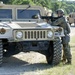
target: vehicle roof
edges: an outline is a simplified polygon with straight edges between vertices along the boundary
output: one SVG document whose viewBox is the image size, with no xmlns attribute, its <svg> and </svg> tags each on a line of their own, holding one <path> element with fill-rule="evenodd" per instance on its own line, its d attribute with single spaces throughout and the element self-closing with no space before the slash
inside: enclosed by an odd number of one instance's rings
<svg viewBox="0 0 75 75">
<path fill-rule="evenodd" d="M 40 11 L 40 15 L 43 16 L 45 15 L 45 11 L 43 7 L 39 6 L 35 6 L 27 5 L 12 5 L 0 4 L 0 9 L 12 9 L 12 12 L 13 20 L 18 20 L 17 17 L 17 9 L 21 9 L 32 10 L 39 10 Z"/>
<path fill-rule="evenodd" d="M 74 14 L 75 16 L 75 12 L 72 12 L 68 15 Z"/>
</svg>

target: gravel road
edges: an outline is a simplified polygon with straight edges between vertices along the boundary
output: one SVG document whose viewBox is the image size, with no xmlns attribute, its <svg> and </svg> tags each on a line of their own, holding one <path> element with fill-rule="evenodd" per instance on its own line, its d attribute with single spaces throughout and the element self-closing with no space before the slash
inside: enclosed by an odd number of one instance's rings
<svg viewBox="0 0 75 75">
<path fill-rule="evenodd" d="M 52 66 L 47 65 L 46 61 L 45 56 L 38 53 L 32 52 L 28 53 L 20 53 L 11 57 L 7 58 L 4 58 L 2 67 L 0 67 L 0 75 L 40 75 L 38 74 L 42 72 L 40 71 L 51 67 Z M 75 28 L 73 27 L 71 27 L 71 34 L 69 35 L 74 36 L 75 34 Z"/>
</svg>

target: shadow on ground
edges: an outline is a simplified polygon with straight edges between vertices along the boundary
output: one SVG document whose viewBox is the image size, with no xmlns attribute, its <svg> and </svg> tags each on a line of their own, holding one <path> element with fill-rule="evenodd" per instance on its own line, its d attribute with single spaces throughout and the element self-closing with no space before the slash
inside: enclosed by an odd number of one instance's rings
<svg viewBox="0 0 75 75">
<path fill-rule="evenodd" d="M 50 68 L 52 68 L 52 66 L 47 64 L 48 63 L 36 63 L 30 64 L 27 62 L 14 57 L 10 57 L 8 58 L 4 58 L 4 60 L 2 66 L 1 68 L 0 66 L 0 75 L 20 75 L 21 73 L 21 75 L 26 72 L 36 72 L 38 70 L 42 70 Z"/>
</svg>

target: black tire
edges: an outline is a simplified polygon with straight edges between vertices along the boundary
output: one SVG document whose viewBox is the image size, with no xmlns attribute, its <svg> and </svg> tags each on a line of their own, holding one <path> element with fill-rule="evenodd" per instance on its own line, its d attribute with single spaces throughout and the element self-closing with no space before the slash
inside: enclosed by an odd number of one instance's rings
<svg viewBox="0 0 75 75">
<path fill-rule="evenodd" d="M 1 66 L 3 58 L 3 49 L 2 40 L 0 40 L 0 66 Z"/>
<path fill-rule="evenodd" d="M 48 51 L 46 57 L 48 64 L 56 65 L 59 64 L 59 63 L 61 59 L 62 53 L 62 48 L 61 41 L 58 37 L 58 39 L 54 41 L 51 41 L 49 46 Z"/>
<path fill-rule="evenodd" d="M 21 42 L 17 42 L 19 43 L 16 43 L 15 48 L 17 52 L 22 52 L 23 50 L 23 46 Z"/>
</svg>

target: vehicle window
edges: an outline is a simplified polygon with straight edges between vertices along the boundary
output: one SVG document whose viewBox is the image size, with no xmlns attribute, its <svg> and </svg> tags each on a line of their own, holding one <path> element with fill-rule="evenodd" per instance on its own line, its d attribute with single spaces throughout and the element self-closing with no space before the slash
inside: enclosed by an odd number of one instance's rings
<svg viewBox="0 0 75 75">
<path fill-rule="evenodd" d="M 0 19 L 12 19 L 12 9 L 0 9 Z"/>
<path fill-rule="evenodd" d="M 29 10 L 17 9 L 17 19 L 37 19 L 39 17 L 37 17 L 39 13 L 40 16 L 40 11 L 38 10 Z"/>
</svg>

